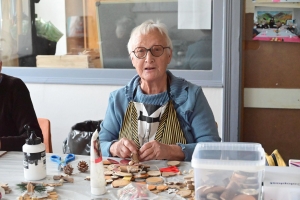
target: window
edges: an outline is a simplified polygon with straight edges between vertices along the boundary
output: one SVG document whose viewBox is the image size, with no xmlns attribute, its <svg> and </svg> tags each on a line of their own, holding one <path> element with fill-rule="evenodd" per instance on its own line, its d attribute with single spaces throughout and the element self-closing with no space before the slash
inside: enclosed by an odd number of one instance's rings
<svg viewBox="0 0 300 200">
<path fill-rule="evenodd" d="M 14 51 L 15 55 L 10 57 L 14 59 L 5 60 L 3 72 L 21 77 L 25 82 L 60 83 L 89 84 L 94 84 L 123 85 L 136 73 L 132 67 L 126 56 L 127 51 L 120 51 L 125 55 L 116 57 L 114 54 L 122 48 L 111 49 L 115 46 L 113 36 L 117 38 L 124 24 L 128 23 L 125 27 L 137 25 L 149 18 L 158 19 L 167 24 L 174 48 L 173 53 L 173 59 L 169 67 L 173 73 L 199 85 L 213 87 L 222 87 L 222 74 L 223 30 L 224 1 L 220 0 L 212 1 L 212 31 L 196 29 L 178 29 L 177 25 L 178 5 L 178 1 L 163 0 L 159 1 L 144 1 L 148 4 L 134 3 L 125 3 L 120 0 L 113 3 L 114 7 L 118 12 L 111 12 L 103 6 L 95 5 L 96 1 L 66 0 L 65 3 L 65 13 L 55 13 L 49 21 L 54 21 L 55 15 L 59 16 L 63 16 L 66 24 L 66 30 L 58 30 L 64 33 L 65 41 L 67 41 L 64 54 L 78 54 L 89 48 L 94 53 L 99 51 L 99 56 L 94 56 L 95 59 L 99 59 L 100 68 L 76 69 L 68 68 L 57 68 L 51 67 L 43 68 L 38 66 L 25 64 L 22 68 L 11 68 L 8 66 L 22 66 L 22 57 L 24 62 L 31 63 L 39 53 L 30 57 L 26 56 L 21 57 L 19 51 Z M 41 7 L 59 7 L 63 1 L 57 1 L 45 0 L 38 3 L 28 0 L 22 1 L 10 1 L 15 3 L 7 5 L 3 5 L 4 1 L 1 2 L 2 19 L 5 21 L 4 7 L 9 6 L 14 12 L 15 16 L 18 16 L 18 2 L 22 2 L 22 15 L 32 16 L 32 10 L 36 13 L 40 12 Z M 189 46 L 198 41 L 203 40 L 201 46 L 206 45 L 205 51 L 201 50 L 203 54 L 207 53 L 203 59 L 203 64 L 194 65 L 195 67 L 187 67 L 185 58 L 188 53 Z M 61 38 L 57 43 L 45 41 L 47 48 L 56 48 L 56 56 L 62 41 Z M 74 28 L 76 33 L 71 31 L 71 25 L 75 23 L 79 26 Z M 209 66 L 203 69 L 198 68 L 203 65 Z M 198 57 L 195 62 L 201 61 L 199 55 Z M 146 5 L 153 5 L 150 9 Z M 17 25 L 16 21 L 9 19 Z M 1 28 L 1 37 L 3 36 L 3 32 Z M 111 1 L 105 1 L 107 5 Z M 54 61 L 49 63 L 54 65 Z M 123 48 L 126 43 L 126 39 L 124 43 Z M 192 52 L 197 52 L 200 50 L 196 50 Z M 49 49 L 50 53 L 54 53 Z"/>
</svg>

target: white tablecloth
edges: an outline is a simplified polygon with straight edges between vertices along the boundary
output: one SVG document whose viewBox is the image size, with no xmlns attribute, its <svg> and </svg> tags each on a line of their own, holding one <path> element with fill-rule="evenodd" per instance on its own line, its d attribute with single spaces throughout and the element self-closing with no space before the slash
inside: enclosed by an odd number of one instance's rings
<svg viewBox="0 0 300 200">
<path fill-rule="evenodd" d="M 73 174 L 71 177 L 74 178 L 74 183 L 65 183 L 61 186 L 55 187 L 55 191 L 59 194 L 59 199 L 64 200 L 76 200 L 97 199 L 106 198 L 112 200 L 117 199 L 117 191 L 121 188 L 114 188 L 113 189 L 111 185 L 107 185 L 107 194 L 99 196 L 95 196 L 91 195 L 90 188 L 90 182 L 84 179 L 90 175 L 89 169 L 86 173 L 82 173 L 78 171 L 77 167 L 78 161 L 86 161 L 90 165 L 90 157 L 86 156 L 76 155 L 75 160 L 70 163 L 74 169 Z M 21 191 L 17 189 L 16 184 L 27 181 L 24 179 L 23 164 L 23 152 L 8 152 L 0 157 L 0 183 L 7 183 L 12 190 L 12 192 L 4 197 L 4 200 L 12 200 L 16 198 L 21 195 Z M 49 160 L 52 154 L 47 154 L 46 164 L 47 166 L 47 177 L 40 181 L 32 181 L 35 182 L 53 183 L 58 181 L 53 180 L 53 175 L 65 175 L 64 173 L 57 170 L 57 164 Z M 144 163 L 150 165 L 153 170 L 163 167 L 167 167 L 166 161 L 153 161 L 149 161 Z M 178 196 L 174 198 L 175 194 L 170 194 L 170 195 L 165 192 L 158 194 L 162 197 L 159 199 L 182 199 L 178 197 Z M 182 162 L 179 168 L 182 171 L 189 171 L 191 168 L 190 162 Z M 183 181 L 183 176 L 176 176 L 174 177 L 170 177 L 165 181 Z M 60 155 L 63 159 L 66 156 L 62 154 Z M 121 159 L 115 158 L 114 159 L 119 161 Z"/>
</svg>

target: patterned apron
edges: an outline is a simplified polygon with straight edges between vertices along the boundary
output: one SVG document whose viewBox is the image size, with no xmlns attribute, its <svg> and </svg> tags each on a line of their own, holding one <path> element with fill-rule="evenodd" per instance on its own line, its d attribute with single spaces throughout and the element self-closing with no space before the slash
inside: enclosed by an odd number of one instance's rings
<svg viewBox="0 0 300 200">
<path fill-rule="evenodd" d="M 130 101 L 125 114 L 123 121 L 122 127 L 119 134 L 119 139 L 124 138 L 133 140 L 136 144 L 139 149 L 144 143 L 155 140 L 164 144 L 168 144 L 169 145 L 179 143 L 186 144 L 186 140 L 180 126 L 175 109 L 174 108 L 173 103 L 170 97 L 169 88 L 169 83 L 168 85 L 168 93 L 169 99 L 168 103 L 162 106 L 158 105 L 145 104 L 137 102 Z M 137 87 L 134 92 L 133 97 L 135 96 Z"/>
</svg>

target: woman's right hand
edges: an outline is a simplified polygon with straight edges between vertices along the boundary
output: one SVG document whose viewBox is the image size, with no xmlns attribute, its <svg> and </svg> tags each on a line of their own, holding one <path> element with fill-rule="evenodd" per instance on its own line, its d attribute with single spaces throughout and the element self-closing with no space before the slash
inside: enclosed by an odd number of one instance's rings
<svg viewBox="0 0 300 200">
<path fill-rule="evenodd" d="M 118 141 L 113 143 L 110 148 L 110 153 L 114 156 L 116 156 L 122 158 L 130 158 L 132 153 L 136 153 L 138 152 L 137 147 L 134 141 L 126 139 L 127 138 L 123 138 Z"/>
</svg>

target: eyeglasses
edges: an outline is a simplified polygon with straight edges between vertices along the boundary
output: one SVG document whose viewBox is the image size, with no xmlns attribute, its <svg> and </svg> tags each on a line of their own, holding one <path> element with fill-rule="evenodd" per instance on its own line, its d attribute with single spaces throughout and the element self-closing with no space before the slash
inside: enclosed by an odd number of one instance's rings
<svg viewBox="0 0 300 200">
<path fill-rule="evenodd" d="M 134 49 L 136 50 L 132 51 L 134 54 L 138 59 L 142 59 L 146 57 L 148 52 L 149 51 L 150 51 L 152 55 L 156 57 L 160 57 L 164 52 L 164 49 L 169 48 L 170 50 L 170 47 L 164 47 L 161 45 L 153 45 L 152 47 L 148 49 L 144 47 L 138 47 Z"/>
</svg>

